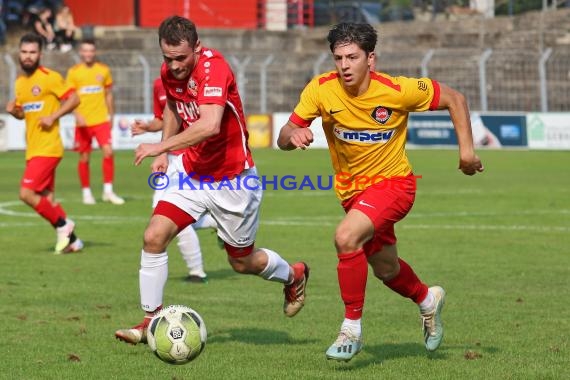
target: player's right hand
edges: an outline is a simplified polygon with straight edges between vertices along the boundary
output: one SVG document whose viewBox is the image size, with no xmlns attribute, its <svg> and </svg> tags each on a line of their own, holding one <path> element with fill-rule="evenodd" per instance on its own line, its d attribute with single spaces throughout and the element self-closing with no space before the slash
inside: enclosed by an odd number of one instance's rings
<svg viewBox="0 0 570 380">
<path fill-rule="evenodd" d="M 165 173 L 167 172 L 168 166 L 168 158 L 167 154 L 161 154 L 154 159 L 152 164 L 151 165 L 151 169 L 152 173 L 160 172 Z"/>
<path fill-rule="evenodd" d="M 7 102 L 6 107 L 6 112 L 10 113 L 11 114 L 15 111 L 16 107 L 16 102 L 15 100 L 11 100 Z"/>
<path fill-rule="evenodd" d="M 147 132 L 148 125 L 149 124 L 139 119 L 136 119 L 131 125 L 131 136 L 134 136 L 142 134 L 146 132 Z"/>
<path fill-rule="evenodd" d="M 291 133 L 290 144 L 296 147 L 304 150 L 308 148 L 308 147 L 313 141 L 313 135 L 312 131 L 308 128 L 295 128 Z"/>
</svg>

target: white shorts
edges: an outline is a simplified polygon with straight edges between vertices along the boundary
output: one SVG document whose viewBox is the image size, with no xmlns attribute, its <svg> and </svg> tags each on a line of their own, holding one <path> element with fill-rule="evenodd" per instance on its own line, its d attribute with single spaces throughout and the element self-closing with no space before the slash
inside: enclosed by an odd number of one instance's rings
<svg viewBox="0 0 570 380">
<path fill-rule="evenodd" d="M 165 189 L 155 190 L 153 198 L 152 208 L 155 208 L 157 204 L 164 196 L 167 192 L 173 190 L 178 189 L 179 185 L 179 172 L 185 173 L 183 166 L 182 168 L 178 168 L 177 161 L 178 155 L 168 154 L 168 166 L 166 174 L 168 179 L 168 185 Z"/>
<path fill-rule="evenodd" d="M 176 186 L 169 186 L 160 200 L 173 204 L 197 220 L 208 211 L 216 222 L 218 227 L 217 234 L 224 241 L 230 245 L 239 248 L 248 247 L 254 243 L 259 223 L 259 211 L 263 190 L 255 168 L 246 169 L 237 177 L 231 180 L 208 183 L 201 183 L 199 179 L 187 178 L 188 184 L 184 180 L 180 189 L 178 181 L 180 172 L 186 176 L 182 163 L 182 156 L 174 157 L 173 165 L 169 165 L 168 172 L 171 173 L 171 168 L 175 170 Z M 243 186 L 242 182 L 244 177 L 248 177 L 247 186 Z"/>
</svg>

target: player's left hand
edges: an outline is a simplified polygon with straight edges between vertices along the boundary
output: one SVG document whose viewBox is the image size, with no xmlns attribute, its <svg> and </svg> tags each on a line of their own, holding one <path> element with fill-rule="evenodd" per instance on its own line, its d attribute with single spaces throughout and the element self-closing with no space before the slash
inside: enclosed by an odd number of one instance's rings
<svg viewBox="0 0 570 380">
<path fill-rule="evenodd" d="M 46 129 L 50 128 L 54 124 L 55 120 L 53 117 L 49 116 L 39 117 L 39 123 L 40 127 Z"/>
<path fill-rule="evenodd" d="M 468 157 L 461 157 L 459 164 L 459 169 L 466 175 L 472 176 L 478 172 L 483 172 L 484 168 L 481 162 L 479 157 L 475 154 Z"/>
<path fill-rule="evenodd" d="M 153 143 L 143 143 L 138 146 L 135 150 L 135 159 L 134 163 L 137 167 L 146 157 L 153 157 L 157 156 L 163 152 L 160 149 L 159 144 Z"/>
</svg>

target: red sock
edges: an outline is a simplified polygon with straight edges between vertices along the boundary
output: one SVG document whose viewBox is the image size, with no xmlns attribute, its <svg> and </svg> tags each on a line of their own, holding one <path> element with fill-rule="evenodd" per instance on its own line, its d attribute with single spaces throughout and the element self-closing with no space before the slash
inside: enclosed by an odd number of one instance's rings
<svg viewBox="0 0 570 380">
<path fill-rule="evenodd" d="M 39 203 L 35 207 L 35 211 L 41 216 L 48 221 L 54 226 L 55 226 L 60 216 L 60 214 L 54 206 L 50 202 L 47 197 L 41 197 Z"/>
<path fill-rule="evenodd" d="M 338 278 L 340 289 L 342 299 L 345 305 L 345 318 L 356 320 L 361 318 L 364 303 L 368 266 L 366 257 L 362 248 L 358 250 L 350 253 L 338 254 L 339 262 L 337 268 Z"/>
<path fill-rule="evenodd" d="M 400 267 L 400 270 L 397 276 L 390 280 L 383 283 L 397 293 L 404 297 L 412 299 L 417 304 L 421 303 L 426 297 L 428 293 L 428 289 L 427 285 L 421 282 L 410 266 L 406 262 L 401 259 L 398 259 Z"/>
<path fill-rule="evenodd" d="M 79 161 L 78 166 L 78 171 L 80 182 L 82 188 L 89 188 L 90 186 L 90 179 L 89 162 Z"/>
<path fill-rule="evenodd" d="M 54 206 L 53 206 L 55 210 L 58 214 L 58 216 L 65 220 L 66 218 L 67 217 L 65 212 L 59 203 Z"/>
<path fill-rule="evenodd" d="M 112 183 L 114 178 L 114 158 L 112 154 L 111 156 L 105 157 L 103 159 L 102 166 L 103 178 L 103 182 L 106 183 Z"/>
</svg>

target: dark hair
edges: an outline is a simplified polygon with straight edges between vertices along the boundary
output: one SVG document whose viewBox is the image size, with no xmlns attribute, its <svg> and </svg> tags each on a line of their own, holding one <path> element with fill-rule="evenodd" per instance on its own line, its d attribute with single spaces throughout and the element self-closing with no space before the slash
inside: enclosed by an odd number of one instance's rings
<svg viewBox="0 0 570 380">
<path fill-rule="evenodd" d="M 92 46 L 96 47 L 96 43 L 94 39 L 92 38 L 83 38 L 80 43 L 81 44 L 85 44 L 94 45 Z"/>
<path fill-rule="evenodd" d="M 189 46 L 193 48 L 198 40 L 198 36 L 195 24 L 190 20 L 186 18 L 178 16 L 172 16 L 165 19 L 159 26 L 159 44 L 163 41 L 168 45 L 176 46 L 181 45 L 183 41 L 187 42 Z"/>
<path fill-rule="evenodd" d="M 40 52 L 41 51 L 43 47 L 43 41 L 42 37 L 38 34 L 32 33 L 27 33 L 21 37 L 19 45 L 21 47 L 22 44 L 27 43 L 37 43 L 39 47 Z"/>
<path fill-rule="evenodd" d="M 339 23 L 331 28 L 327 37 L 330 47 L 332 53 L 336 47 L 341 44 L 346 44 L 355 43 L 356 45 L 367 53 L 374 52 L 377 41 L 377 32 L 370 24 L 354 23 Z"/>
</svg>

